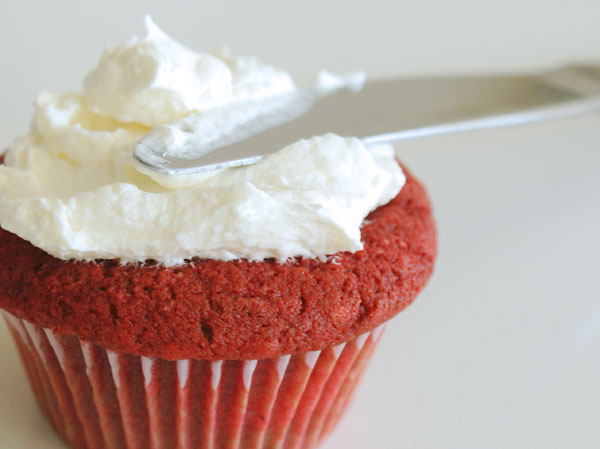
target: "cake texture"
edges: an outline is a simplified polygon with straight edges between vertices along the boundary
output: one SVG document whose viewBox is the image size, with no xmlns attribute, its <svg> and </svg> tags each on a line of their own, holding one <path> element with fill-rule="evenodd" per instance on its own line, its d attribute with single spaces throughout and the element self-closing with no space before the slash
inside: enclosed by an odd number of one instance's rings
<svg viewBox="0 0 600 449">
<path fill-rule="evenodd" d="M 429 201 L 424 189 L 407 170 L 407 182 L 397 197 L 368 216 L 361 230 L 364 250 L 353 253 L 339 253 L 330 256 L 328 260 L 300 259 L 281 263 L 273 261 L 252 262 L 242 261 L 193 260 L 182 266 L 167 267 L 149 262 L 137 264 L 122 264 L 117 260 L 100 260 L 96 262 L 64 261 L 51 256 L 22 239 L 4 230 L 0 231 L 0 307 L 18 317 L 59 332 L 73 334 L 116 351 L 173 360 L 188 358 L 212 360 L 223 359 L 258 359 L 322 349 L 352 339 L 388 320 L 411 303 L 430 277 L 436 253 L 436 234 Z"/>
</svg>

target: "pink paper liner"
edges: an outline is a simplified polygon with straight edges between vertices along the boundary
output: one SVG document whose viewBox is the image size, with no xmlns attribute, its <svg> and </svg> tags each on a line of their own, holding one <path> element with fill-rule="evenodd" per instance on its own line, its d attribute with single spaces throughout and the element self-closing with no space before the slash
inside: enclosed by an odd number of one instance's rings
<svg viewBox="0 0 600 449">
<path fill-rule="evenodd" d="M 325 350 L 260 360 L 227 360 L 221 361 L 187 360 L 169 361 L 113 352 L 80 340 L 75 336 L 60 334 L 3 313 L 20 355 L 28 378 L 41 409 L 56 430 L 69 445 L 77 449 L 306 449 L 314 447 L 334 428 L 347 406 L 383 330 L 382 326 L 353 340 Z"/>
</svg>

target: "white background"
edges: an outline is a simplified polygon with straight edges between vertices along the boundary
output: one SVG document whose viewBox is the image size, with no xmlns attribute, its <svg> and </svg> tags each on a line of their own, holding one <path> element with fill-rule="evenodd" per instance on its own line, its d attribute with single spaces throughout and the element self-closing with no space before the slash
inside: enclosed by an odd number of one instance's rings
<svg viewBox="0 0 600 449">
<path fill-rule="evenodd" d="M 427 185 L 433 199 L 440 235 L 440 253 L 434 278 L 418 302 L 391 322 L 352 408 L 338 430 L 325 444 L 325 449 L 474 449 L 557 448 L 598 449 L 600 442 L 600 115 L 568 120 L 402 143 L 400 156 Z M 104 44 L 116 44 L 134 32 L 142 33 L 142 13 L 150 12 L 162 28 L 195 50 L 211 50 L 225 43 L 238 53 L 254 55 L 285 68 L 306 81 L 321 67 L 341 72 L 363 69 L 375 77 L 414 74 L 539 68 L 574 60 L 600 60 L 600 1 L 510 0 L 491 2 L 473 0 L 395 2 L 376 0 L 361 2 L 307 0 L 295 3 L 282 1 L 144 2 L 4 2 L 0 8 L 0 147 L 27 129 L 33 97 L 42 88 L 53 90 L 80 89 L 82 77 L 95 63 Z M 4 326 L 0 323 L 0 449 L 64 449 L 36 408 Z"/>
</svg>

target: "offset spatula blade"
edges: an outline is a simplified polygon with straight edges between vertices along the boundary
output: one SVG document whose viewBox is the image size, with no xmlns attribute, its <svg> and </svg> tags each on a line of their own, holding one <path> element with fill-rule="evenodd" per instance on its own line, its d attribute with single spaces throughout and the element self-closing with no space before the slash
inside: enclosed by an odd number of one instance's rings
<svg viewBox="0 0 600 449">
<path fill-rule="evenodd" d="M 417 79 L 394 79 L 369 82 L 360 90 L 340 89 L 323 97 L 307 90 L 281 104 L 282 109 L 272 108 L 268 115 L 240 125 L 239 130 L 234 130 L 210 148 L 208 154 L 194 157 L 194 151 L 188 151 L 184 157 L 162 154 L 162 149 L 154 148 L 143 139 L 134 151 L 135 157 L 143 164 L 158 172 L 166 174 L 184 174 L 249 164 L 297 140 L 331 132 L 343 136 L 357 136 L 367 144 L 394 141 L 454 132 L 511 125 L 574 115 L 600 110 L 600 67 L 588 66 L 574 66 L 539 75 L 445 77 Z M 208 148 L 197 148 L 199 155 Z M 192 134 L 188 143 L 194 142 Z"/>
</svg>

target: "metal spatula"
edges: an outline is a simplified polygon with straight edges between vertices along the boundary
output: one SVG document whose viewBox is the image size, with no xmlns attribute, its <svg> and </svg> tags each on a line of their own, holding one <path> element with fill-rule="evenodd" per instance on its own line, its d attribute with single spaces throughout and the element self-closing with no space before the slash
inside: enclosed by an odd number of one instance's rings
<svg viewBox="0 0 600 449">
<path fill-rule="evenodd" d="M 164 174 L 185 174 L 251 164 L 297 140 L 331 132 L 344 136 L 357 136 L 367 144 L 394 141 L 454 132 L 497 127 L 571 116 L 600 110 L 600 66 L 571 66 L 550 72 L 536 75 L 447 77 L 418 79 L 396 79 L 368 82 L 361 90 L 339 89 L 328 95 L 322 96 L 313 91 L 298 92 L 271 108 L 266 113 L 228 129 L 224 136 L 194 146 L 195 138 L 192 131 L 181 142 L 189 147 L 183 156 L 166 155 L 163 149 L 152 145 L 148 139 L 142 139 L 134 151 L 134 157 L 147 167 Z"/>
</svg>

